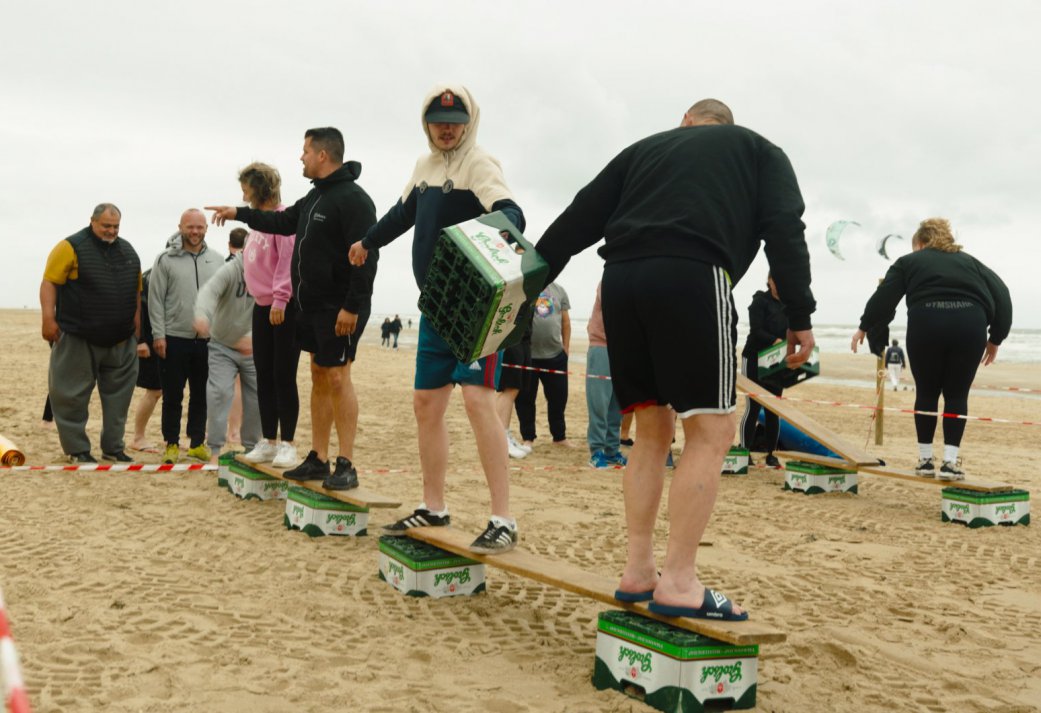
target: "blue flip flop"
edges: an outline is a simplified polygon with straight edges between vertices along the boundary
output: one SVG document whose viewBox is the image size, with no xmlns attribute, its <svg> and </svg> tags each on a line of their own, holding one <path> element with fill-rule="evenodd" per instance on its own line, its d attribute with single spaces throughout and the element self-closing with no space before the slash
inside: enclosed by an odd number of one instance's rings
<svg viewBox="0 0 1041 713">
<path fill-rule="evenodd" d="M 733 603 L 724 595 L 711 589 L 706 588 L 704 601 L 701 607 L 689 607 L 666 605 L 652 601 L 648 606 L 649 611 L 664 616 L 709 619 L 729 621 L 743 621 L 748 619 L 748 612 L 738 615 L 733 613 Z"/>
<path fill-rule="evenodd" d="M 654 590 L 654 589 L 641 592 L 627 592 L 620 590 L 616 590 L 614 594 L 614 598 L 619 601 L 627 603 L 633 603 L 644 602 L 653 600 Z"/>
</svg>

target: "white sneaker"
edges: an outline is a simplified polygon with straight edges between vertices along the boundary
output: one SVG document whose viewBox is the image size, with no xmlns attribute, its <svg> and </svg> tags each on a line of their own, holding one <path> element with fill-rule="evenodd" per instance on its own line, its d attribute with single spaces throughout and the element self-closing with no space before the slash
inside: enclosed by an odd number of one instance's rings
<svg viewBox="0 0 1041 713">
<path fill-rule="evenodd" d="M 530 449 L 526 449 L 517 442 L 508 430 L 506 434 L 509 457 L 517 459 L 523 459 L 530 453 Z"/>
<path fill-rule="evenodd" d="M 276 449 L 277 452 L 272 461 L 272 466 L 276 468 L 292 468 L 299 464 L 301 460 L 294 444 L 283 441 L 279 443 Z"/>
<path fill-rule="evenodd" d="M 263 463 L 271 461 L 276 455 L 277 449 L 275 445 L 266 439 L 261 439 L 250 452 L 242 456 L 243 459 L 252 463 Z"/>
</svg>

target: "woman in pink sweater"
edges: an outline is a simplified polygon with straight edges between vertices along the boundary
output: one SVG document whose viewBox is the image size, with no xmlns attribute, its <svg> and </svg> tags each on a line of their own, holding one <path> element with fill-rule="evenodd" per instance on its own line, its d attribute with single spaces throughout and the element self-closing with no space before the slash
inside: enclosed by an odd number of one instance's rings
<svg viewBox="0 0 1041 713">
<path fill-rule="evenodd" d="M 295 334 L 297 310 L 292 299 L 290 266 L 296 236 L 283 236 L 251 231 L 246 241 L 243 255 L 246 286 L 255 301 L 253 316 L 253 349 L 258 385 L 258 396 L 263 438 L 244 458 L 255 463 L 272 462 L 273 467 L 288 468 L 298 465 L 300 461 L 294 444 L 295 432 L 299 414 L 299 398 L 296 379 L 300 350 Z M 243 169 L 239 175 L 244 200 L 253 208 L 268 210 L 284 210 L 280 197 L 280 176 L 276 168 L 255 161 Z"/>
</svg>

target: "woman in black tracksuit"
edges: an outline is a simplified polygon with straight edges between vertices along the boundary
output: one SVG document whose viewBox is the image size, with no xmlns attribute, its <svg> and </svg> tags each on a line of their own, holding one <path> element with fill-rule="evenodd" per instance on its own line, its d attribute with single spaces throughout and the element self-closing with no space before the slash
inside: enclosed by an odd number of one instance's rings
<svg viewBox="0 0 1041 713">
<path fill-rule="evenodd" d="M 768 290 L 756 292 L 749 307 L 749 332 L 742 351 L 742 373 L 753 381 L 758 383 L 758 352 L 786 339 L 788 327 L 788 321 L 778 295 L 772 275 L 768 275 L 767 282 Z M 746 408 L 741 420 L 741 446 L 749 451 L 753 449 L 755 433 L 761 406 L 750 397 L 746 397 Z M 779 468 L 779 462 L 773 454 L 779 435 L 779 417 L 767 409 L 764 419 L 766 448 L 768 452 L 765 465 Z M 783 389 L 774 385 L 760 384 L 765 390 L 777 396 L 782 394 Z"/>
<path fill-rule="evenodd" d="M 967 415 L 968 393 L 980 363 L 987 365 L 995 360 L 999 346 L 1009 333 L 1012 319 L 1012 305 L 1008 288 L 994 272 L 956 245 L 948 220 L 933 218 L 922 222 L 912 241 L 913 252 L 898 259 L 868 302 L 852 341 L 853 352 L 869 330 L 887 327 L 901 298 L 906 296 L 908 310 L 907 349 L 916 386 L 915 411 L 936 412 L 941 392 L 944 398 L 944 413 Z M 965 426 L 965 419 L 946 417 L 943 423 L 944 447 L 943 463 L 937 474 L 933 463 L 932 442 L 936 427 L 936 417 L 916 413 L 915 420 L 919 450 L 918 475 L 946 480 L 963 480 L 964 474 L 957 464 L 957 456 Z"/>
</svg>

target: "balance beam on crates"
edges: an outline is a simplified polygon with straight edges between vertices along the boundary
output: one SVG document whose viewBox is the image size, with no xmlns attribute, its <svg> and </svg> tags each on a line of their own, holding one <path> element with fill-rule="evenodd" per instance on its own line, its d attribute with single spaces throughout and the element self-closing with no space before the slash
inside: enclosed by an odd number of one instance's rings
<svg viewBox="0 0 1041 713">
<path fill-rule="evenodd" d="M 500 555 L 479 555 L 468 550 L 471 538 L 461 531 L 443 527 L 420 527 L 407 530 L 408 536 L 454 554 L 491 566 L 632 612 L 646 618 L 653 619 L 714 639 L 736 645 L 747 645 L 784 642 L 787 634 L 754 620 L 733 622 L 660 616 L 650 611 L 645 603 L 628 604 L 615 599 L 616 580 L 580 569 L 570 564 L 545 559 L 519 548 Z"/>
<path fill-rule="evenodd" d="M 955 487 L 960 489 L 981 492 L 1005 492 L 1013 490 L 1013 485 L 1006 483 L 994 483 L 968 480 L 950 481 L 934 478 L 922 477 L 910 471 L 903 471 L 878 464 L 871 465 L 855 464 L 838 459 L 814 454 L 790 451 L 779 451 L 774 454 L 786 460 L 802 461 L 839 469 L 855 470 L 860 473 L 892 478 L 932 485 L 938 485 L 944 487 Z"/>
<path fill-rule="evenodd" d="M 299 481 L 287 480 L 291 483 L 299 487 L 319 493 L 327 497 L 362 508 L 396 508 L 401 506 L 401 501 L 383 496 L 361 487 L 345 491 L 339 490 L 329 490 L 321 486 L 321 481 Z M 284 469 L 275 468 L 268 464 L 251 463 L 238 454 L 235 460 L 243 465 L 277 479 L 284 480 Z"/>
</svg>

